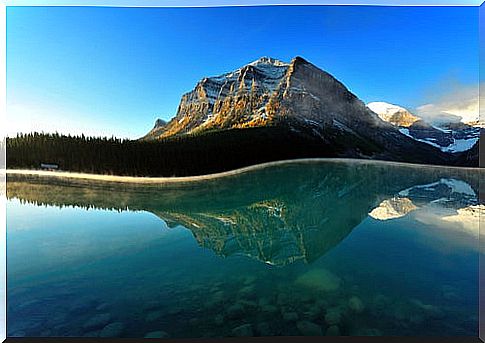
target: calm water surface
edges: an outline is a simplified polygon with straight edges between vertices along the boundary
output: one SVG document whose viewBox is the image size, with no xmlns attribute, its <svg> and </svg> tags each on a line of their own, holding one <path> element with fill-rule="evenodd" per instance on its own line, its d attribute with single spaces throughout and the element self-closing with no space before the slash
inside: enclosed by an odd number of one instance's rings
<svg viewBox="0 0 485 343">
<path fill-rule="evenodd" d="M 220 179 L 170 185 L 137 185 L 10 176 L 7 191 L 8 336 L 196 337 L 297 335 L 478 335 L 478 215 L 485 209 L 478 199 L 478 171 L 359 163 L 314 162 L 280 165 Z"/>
</svg>

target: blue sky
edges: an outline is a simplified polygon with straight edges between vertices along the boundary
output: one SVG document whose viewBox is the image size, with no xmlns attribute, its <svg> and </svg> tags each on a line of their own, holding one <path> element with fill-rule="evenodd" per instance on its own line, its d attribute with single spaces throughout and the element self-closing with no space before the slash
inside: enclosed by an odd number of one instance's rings
<svg viewBox="0 0 485 343">
<path fill-rule="evenodd" d="M 414 109 L 426 104 L 436 104 L 449 95 L 466 93 L 478 85 L 478 7 L 269 6 L 255 7 L 180 8 L 35 7 L 7 7 L 7 102 L 8 134 L 37 130 L 137 138 L 149 131 L 157 117 L 168 120 L 175 114 L 181 94 L 191 90 L 199 79 L 233 70 L 262 56 L 269 56 L 288 61 L 297 54 L 334 75 L 364 101 L 386 101 Z"/>
</svg>

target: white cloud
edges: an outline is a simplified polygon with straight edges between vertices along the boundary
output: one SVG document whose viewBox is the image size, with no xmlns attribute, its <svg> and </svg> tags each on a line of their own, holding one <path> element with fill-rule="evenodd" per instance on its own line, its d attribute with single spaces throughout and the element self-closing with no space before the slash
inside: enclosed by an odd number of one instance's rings
<svg viewBox="0 0 485 343">
<path fill-rule="evenodd" d="M 457 122 L 461 121 L 466 123 L 471 122 L 475 122 L 479 120 L 479 91 L 478 86 L 471 86 L 455 85 L 447 91 L 435 98 L 433 102 L 427 103 L 416 108 L 416 114 L 426 120 L 433 123 L 437 123 L 449 121 Z"/>
</svg>

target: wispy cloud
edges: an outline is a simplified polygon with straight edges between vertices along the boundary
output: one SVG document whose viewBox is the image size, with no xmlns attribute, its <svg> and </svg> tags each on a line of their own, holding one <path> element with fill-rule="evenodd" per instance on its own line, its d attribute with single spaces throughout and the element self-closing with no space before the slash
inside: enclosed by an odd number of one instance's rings
<svg viewBox="0 0 485 343">
<path fill-rule="evenodd" d="M 479 120 L 479 89 L 477 84 L 472 86 L 454 83 L 445 91 L 443 91 L 433 97 L 430 102 L 424 104 L 416 108 L 416 114 L 426 120 L 433 123 L 451 122 L 475 122 Z"/>
</svg>

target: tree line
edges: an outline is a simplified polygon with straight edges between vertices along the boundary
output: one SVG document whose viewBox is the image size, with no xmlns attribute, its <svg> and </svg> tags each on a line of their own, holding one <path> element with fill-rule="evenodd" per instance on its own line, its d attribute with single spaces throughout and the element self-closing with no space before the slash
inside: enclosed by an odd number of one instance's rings
<svg viewBox="0 0 485 343">
<path fill-rule="evenodd" d="M 294 135 L 282 128 L 254 128 L 250 129 L 236 129 L 193 135 L 177 136 L 162 140 L 134 140 L 103 137 L 87 137 L 83 135 L 66 135 L 55 133 L 39 133 L 19 134 L 15 137 L 7 139 L 7 169 L 40 169 L 42 163 L 57 164 L 60 170 L 88 173 L 135 176 L 189 176 L 220 172 L 255 164 L 277 160 L 306 157 L 327 157 L 334 156 L 335 152 L 327 149 L 319 142 Z"/>
</svg>

